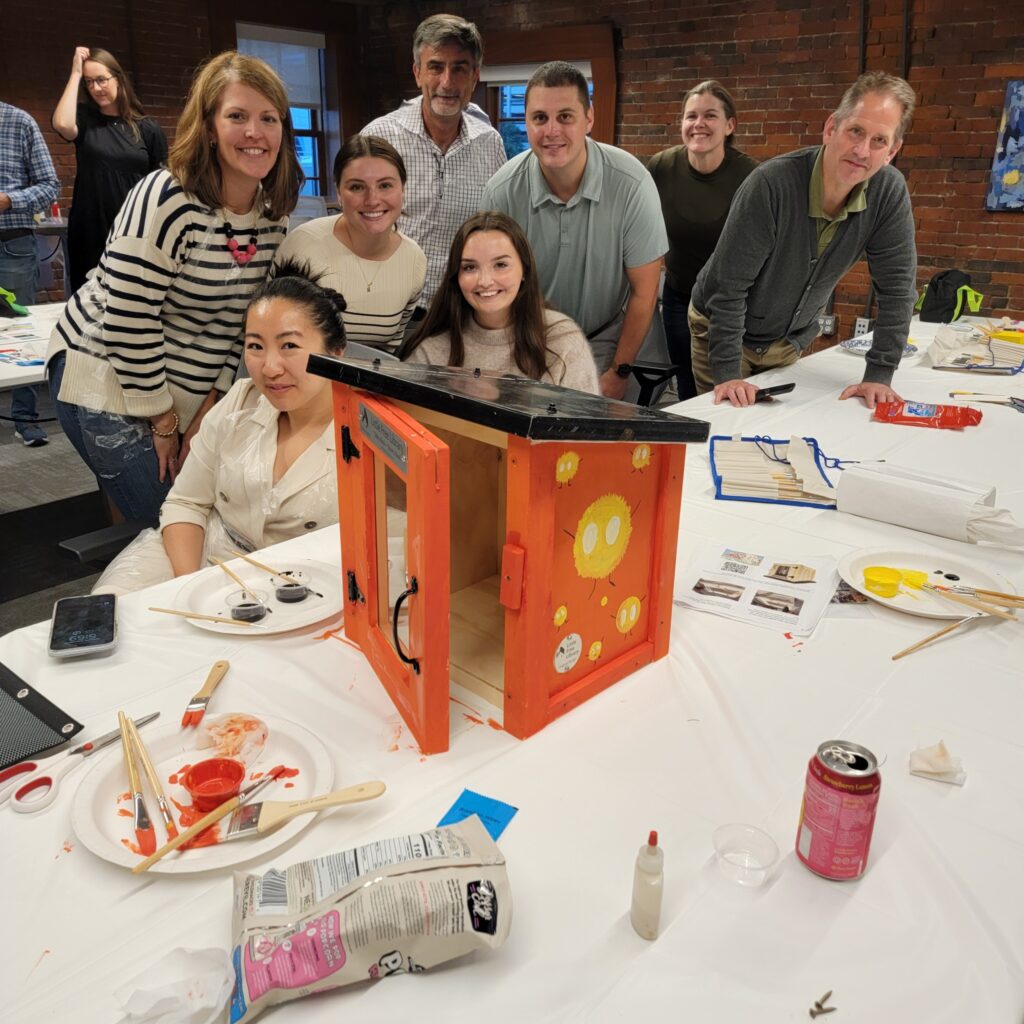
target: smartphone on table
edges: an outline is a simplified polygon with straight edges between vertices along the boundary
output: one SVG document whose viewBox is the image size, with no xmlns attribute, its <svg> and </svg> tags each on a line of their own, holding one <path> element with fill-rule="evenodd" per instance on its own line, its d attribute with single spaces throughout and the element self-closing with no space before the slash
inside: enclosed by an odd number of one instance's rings
<svg viewBox="0 0 1024 1024">
<path fill-rule="evenodd" d="M 112 651 L 116 641 L 116 596 L 104 594 L 61 598 L 54 605 L 48 651 L 52 657 L 64 658 Z"/>
</svg>

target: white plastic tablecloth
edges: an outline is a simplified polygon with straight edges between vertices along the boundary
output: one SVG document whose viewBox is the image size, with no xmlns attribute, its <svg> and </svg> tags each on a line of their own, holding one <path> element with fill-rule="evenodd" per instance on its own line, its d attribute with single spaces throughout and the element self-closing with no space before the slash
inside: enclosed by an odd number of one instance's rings
<svg viewBox="0 0 1024 1024">
<path fill-rule="evenodd" d="M 48 659 L 44 623 L 0 637 L 0 659 L 97 734 L 113 727 L 118 707 L 174 723 L 214 660 L 228 657 L 232 666 L 211 707 L 288 717 L 317 732 L 333 752 L 337 786 L 380 777 L 389 788 L 381 800 L 323 815 L 290 844 L 244 868 L 263 869 L 436 824 L 465 786 L 520 808 L 501 840 L 513 888 L 514 920 L 506 947 L 427 974 L 390 978 L 271 1010 L 266 1020 L 392 1022 L 397 1020 L 582 1021 L 638 1020 L 798 1022 L 827 989 L 839 1010 L 832 1021 L 1018 1022 L 1024 1012 L 1024 751 L 1024 626 L 978 623 L 897 663 L 889 657 L 940 625 L 874 605 L 854 613 L 832 611 L 802 645 L 777 632 L 676 608 L 670 656 L 616 685 L 525 742 L 517 741 L 459 703 L 451 703 L 452 741 L 449 753 L 423 759 L 360 653 L 319 628 L 281 637 L 224 637 L 145 611 L 146 605 L 173 605 L 177 582 L 121 600 L 119 649 L 103 661 L 63 663 Z M 71 831 L 71 806 L 81 769 L 53 807 L 37 816 L 0 811 L 5 953 L 0 962 L 1 1020 L 107 1022 L 119 1019 L 113 991 L 175 947 L 230 946 L 231 873 L 137 878 L 89 853 Z M 814 435 L 827 453 L 847 458 L 882 458 L 999 485 L 999 500 L 1024 521 L 1024 478 L 1019 451 L 1024 415 L 985 405 L 982 424 L 963 433 L 874 424 L 860 401 L 837 402 L 840 387 L 860 379 L 861 358 L 836 349 L 760 378 L 759 384 L 797 380 L 796 392 L 771 406 L 737 410 L 697 398 L 682 411 L 712 421 L 712 432 Z M 823 510 L 714 501 L 704 446 L 688 448 L 679 565 L 707 541 L 802 556 L 893 544 L 969 558 L 1024 587 L 1024 553 L 961 544 Z M 839 737 L 862 743 L 886 761 L 869 870 L 854 883 L 830 883 L 805 870 L 792 853 L 806 763 L 821 741 Z M 710 833 L 729 820 L 751 822 L 773 834 L 784 856 L 769 885 L 748 891 L 724 879 L 714 862 Z M 658 828 L 667 861 L 662 933 L 653 944 L 636 937 L 628 922 L 633 859 L 649 828 Z M 1020 379 L 933 372 L 912 357 L 893 382 L 905 398 L 940 401 L 954 388 L 1021 394 Z M 941 738 L 966 765 L 968 782 L 959 789 L 908 775 L 908 753 Z M 282 551 L 338 561 L 338 536 L 330 529 L 281 546 Z M 924 342 L 931 329 L 915 325 L 912 336 Z"/>
</svg>

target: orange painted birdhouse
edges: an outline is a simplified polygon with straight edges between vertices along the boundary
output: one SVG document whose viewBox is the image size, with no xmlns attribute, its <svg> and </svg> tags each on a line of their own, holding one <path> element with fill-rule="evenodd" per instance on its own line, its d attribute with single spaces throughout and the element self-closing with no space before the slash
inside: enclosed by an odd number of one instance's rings
<svg viewBox="0 0 1024 1024">
<path fill-rule="evenodd" d="M 460 369 L 388 362 L 360 363 L 313 355 L 309 370 L 332 379 L 338 447 L 338 484 L 346 633 L 364 652 L 425 754 L 445 751 L 449 742 L 449 692 L 452 679 L 502 708 L 504 729 L 522 739 L 667 651 L 686 443 L 707 440 L 708 424 L 529 380 Z"/>
</svg>

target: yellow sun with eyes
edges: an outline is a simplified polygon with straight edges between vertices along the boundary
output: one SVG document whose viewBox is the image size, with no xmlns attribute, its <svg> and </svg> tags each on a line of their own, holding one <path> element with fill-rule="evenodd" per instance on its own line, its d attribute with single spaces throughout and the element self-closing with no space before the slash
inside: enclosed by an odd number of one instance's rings
<svg viewBox="0 0 1024 1024">
<path fill-rule="evenodd" d="M 588 659 L 595 662 L 600 658 L 603 647 L 602 641 L 595 641 L 589 646 Z"/>
<path fill-rule="evenodd" d="M 558 485 L 567 484 L 575 477 L 579 469 L 580 457 L 578 454 L 572 451 L 565 451 L 559 457 L 556 466 L 556 482 Z"/>
<path fill-rule="evenodd" d="M 630 509 L 624 498 L 616 494 L 606 494 L 589 505 L 578 522 L 573 548 L 576 570 L 581 577 L 595 579 L 607 577 L 620 563 L 628 546 L 632 530 Z"/>
<path fill-rule="evenodd" d="M 553 622 L 556 627 L 560 627 L 566 622 L 568 615 L 568 611 L 566 605 L 561 605 L 556 610 L 553 617 Z"/>
<path fill-rule="evenodd" d="M 617 611 L 615 621 L 617 630 L 624 635 L 630 632 L 637 623 L 641 609 L 641 603 L 639 598 L 635 596 L 629 596 L 621 603 Z"/>
<path fill-rule="evenodd" d="M 642 470 L 650 465 L 651 459 L 651 450 L 649 445 L 645 444 L 641 444 L 633 449 L 631 462 L 634 468 L 638 470 Z"/>
</svg>

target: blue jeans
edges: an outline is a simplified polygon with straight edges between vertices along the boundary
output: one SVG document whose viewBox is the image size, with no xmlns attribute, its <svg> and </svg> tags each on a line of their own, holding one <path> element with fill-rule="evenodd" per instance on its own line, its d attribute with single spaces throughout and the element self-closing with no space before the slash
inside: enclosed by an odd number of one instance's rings
<svg viewBox="0 0 1024 1024">
<path fill-rule="evenodd" d="M 139 521 L 155 526 L 159 518 L 159 510 L 171 486 L 169 474 L 162 484 L 158 478 L 158 465 L 148 420 L 102 412 L 63 402 L 58 399 L 67 355 L 62 351 L 52 359 L 48 367 L 50 391 L 59 422 L 68 438 L 85 463 L 96 475 L 103 490 L 110 496 L 126 519 Z"/>
<path fill-rule="evenodd" d="M 676 375 L 678 396 L 681 401 L 694 397 L 697 393 L 692 371 L 691 352 L 691 340 L 687 316 L 687 312 L 690 299 L 689 295 L 677 291 L 666 282 L 663 287 L 662 302 L 662 312 L 670 361 L 679 368 Z"/>
<path fill-rule="evenodd" d="M 34 303 L 38 279 L 38 261 L 34 233 L 22 237 L 0 242 L 0 286 L 13 293 L 20 304 L 29 305 Z M 20 428 L 24 423 L 37 421 L 37 402 L 35 390 L 31 385 L 14 389 L 11 398 L 11 415 L 15 422 L 15 430 L 20 433 Z"/>
</svg>

